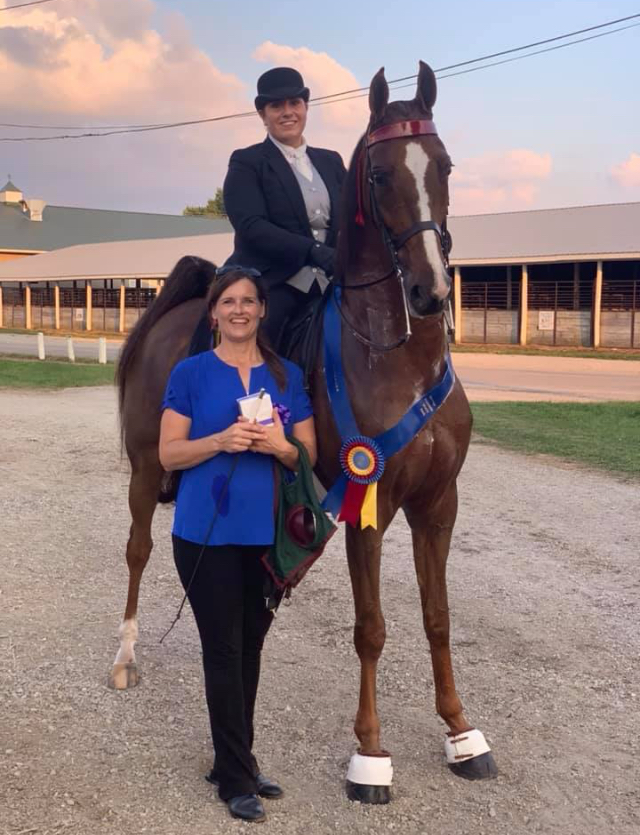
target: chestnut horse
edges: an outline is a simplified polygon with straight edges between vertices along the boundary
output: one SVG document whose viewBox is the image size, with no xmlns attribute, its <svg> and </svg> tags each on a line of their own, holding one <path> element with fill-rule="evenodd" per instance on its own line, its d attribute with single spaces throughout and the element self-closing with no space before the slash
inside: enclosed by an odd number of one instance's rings
<svg viewBox="0 0 640 835">
<path fill-rule="evenodd" d="M 345 186 L 335 282 L 339 285 L 344 379 L 359 432 L 372 438 L 396 424 L 417 400 L 443 378 L 447 370 L 448 342 L 444 306 L 449 296 L 447 212 L 450 160 L 431 120 L 437 84 L 431 69 L 421 61 L 415 99 L 389 103 L 389 89 L 382 69 L 374 76 L 369 90 L 370 123 L 353 156 Z M 461 383 L 456 379 L 443 404 L 402 450 L 389 459 L 378 485 L 377 528 L 346 525 L 347 556 L 355 605 L 354 644 L 361 663 L 360 695 L 354 730 L 360 744 L 347 773 L 347 796 L 370 804 L 389 801 L 392 771 L 390 755 L 382 748 L 376 702 L 377 664 L 385 642 L 385 626 L 380 599 L 380 565 L 383 534 L 400 508 L 412 529 L 414 558 L 434 676 L 437 711 L 449 728 L 444 741 L 447 761 L 454 773 L 472 780 L 493 777 L 498 772 L 484 736 L 466 720 L 455 686 L 450 649 L 446 565 L 457 509 L 456 479 L 464 461 L 471 433 L 471 414 Z M 122 689 L 138 682 L 133 646 L 137 636 L 136 612 L 140 579 L 151 549 L 150 526 L 163 476 L 157 454 L 161 395 L 171 368 L 187 352 L 189 341 L 203 310 L 202 296 L 210 276 L 203 262 L 192 261 L 199 266 L 199 278 L 181 281 L 173 276 L 124 349 L 119 378 L 124 439 L 132 465 L 130 503 L 133 520 L 127 551 L 130 574 L 129 595 L 121 630 L 121 644 L 112 673 L 112 684 Z M 339 456 L 341 441 L 328 397 L 321 351 L 312 376 L 318 447 L 317 475 L 327 488 L 341 475 Z"/>
</svg>

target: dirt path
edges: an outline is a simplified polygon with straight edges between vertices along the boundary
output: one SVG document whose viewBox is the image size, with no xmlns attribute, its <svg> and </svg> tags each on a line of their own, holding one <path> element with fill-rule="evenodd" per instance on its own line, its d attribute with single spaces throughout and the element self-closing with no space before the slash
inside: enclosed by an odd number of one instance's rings
<svg viewBox="0 0 640 835">
<path fill-rule="evenodd" d="M 630 835 L 640 830 L 638 716 L 640 699 L 637 547 L 640 536 L 640 501 L 638 485 L 474 444 L 461 481 L 461 507 L 450 564 L 450 597 L 458 685 L 469 716 L 490 738 L 502 775 L 491 783 L 469 784 L 451 776 L 442 760 L 443 725 L 433 712 L 433 690 L 406 525 L 398 519 L 387 537 L 384 558 L 384 605 L 389 635 L 378 680 L 384 743 L 394 753 L 394 802 L 387 807 L 365 807 L 347 802 L 341 790 L 348 758 L 354 749 L 352 725 L 357 693 L 357 662 L 351 643 L 352 607 L 341 536 L 297 592 L 292 606 L 281 613 L 268 639 L 257 725 L 257 748 L 264 770 L 282 780 L 287 798 L 269 805 L 264 835 L 315 835 L 335 832 L 469 835 L 540 832 L 558 835 Z M 52 394 L 0 391 L 0 834 L 199 835 L 244 831 L 244 825 L 231 820 L 202 778 L 210 759 L 197 636 L 189 613 L 162 647 L 157 641 L 172 618 L 181 596 L 169 549 L 170 508 L 159 509 L 154 532 L 157 545 L 143 583 L 139 659 L 144 679 L 137 690 L 118 694 L 105 687 L 125 595 L 126 471 L 119 463 L 113 396 L 108 389 L 81 389 Z"/>
<path fill-rule="evenodd" d="M 640 362 L 570 357 L 494 354 L 455 352 L 453 356 L 455 370 L 462 381 L 469 399 L 473 401 L 492 401 L 511 400 L 534 401 L 575 401 L 640 400 Z"/>
</svg>

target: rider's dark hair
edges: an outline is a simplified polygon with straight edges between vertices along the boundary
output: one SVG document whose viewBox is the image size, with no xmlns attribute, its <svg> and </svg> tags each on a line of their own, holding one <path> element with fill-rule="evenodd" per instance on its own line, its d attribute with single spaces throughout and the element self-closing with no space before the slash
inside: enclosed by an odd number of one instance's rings
<svg viewBox="0 0 640 835">
<path fill-rule="evenodd" d="M 207 311 L 210 317 L 213 309 L 224 292 L 234 284 L 243 279 L 250 281 L 255 286 L 258 300 L 268 306 L 268 297 L 264 282 L 261 277 L 244 271 L 241 266 L 216 277 L 210 285 L 206 298 Z M 283 362 L 271 346 L 267 337 L 261 326 L 257 334 L 257 346 L 264 359 L 266 364 L 280 391 L 285 391 L 287 380 L 286 372 Z"/>
</svg>

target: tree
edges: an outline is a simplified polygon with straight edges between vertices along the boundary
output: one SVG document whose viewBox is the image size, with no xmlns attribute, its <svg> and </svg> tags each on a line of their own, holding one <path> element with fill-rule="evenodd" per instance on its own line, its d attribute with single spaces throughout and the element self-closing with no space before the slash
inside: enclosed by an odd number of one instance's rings
<svg viewBox="0 0 640 835">
<path fill-rule="evenodd" d="M 206 206 L 186 206 L 183 211 L 183 215 L 188 216 L 203 216 L 221 218 L 226 218 L 227 216 L 224 205 L 224 201 L 222 189 L 217 187 L 214 198 L 208 200 Z"/>
</svg>

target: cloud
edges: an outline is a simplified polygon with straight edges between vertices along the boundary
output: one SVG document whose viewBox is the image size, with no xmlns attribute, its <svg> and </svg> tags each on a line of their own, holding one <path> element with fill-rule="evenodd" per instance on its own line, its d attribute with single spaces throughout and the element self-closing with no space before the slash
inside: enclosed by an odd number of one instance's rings
<svg viewBox="0 0 640 835">
<path fill-rule="evenodd" d="M 632 152 L 626 160 L 612 167 L 610 173 L 614 180 L 620 185 L 625 188 L 632 189 L 640 187 L 640 154 Z"/>
<path fill-rule="evenodd" d="M 513 149 L 502 153 L 492 153 L 463 160 L 454 170 L 451 178 L 452 192 L 452 214 L 486 213 L 526 208 L 534 204 L 539 192 L 541 183 L 549 177 L 552 167 L 552 159 L 549 153 L 540 154 L 529 149 Z"/>
<path fill-rule="evenodd" d="M 263 140 L 264 130 L 253 110 L 254 85 L 248 85 L 234 74 L 223 72 L 206 52 L 197 46 L 185 17 L 177 12 L 160 15 L 153 0 L 61 0 L 0 15 L 0 109 L 4 122 L 63 125 L 113 125 L 175 122 L 250 111 L 251 117 L 168 130 L 73 141 L 0 144 L 3 165 L 30 196 L 41 196 L 51 204 L 80 205 L 179 212 L 187 204 L 204 203 L 223 182 L 231 151 Z M 287 64 L 298 67 L 316 96 L 361 86 L 353 73 L 324 52 L 265 41 L 254 50 L 255 78 L 270 65 Z M 347 161 L 368 118 L 366 98 L 343 103 L 311 108 L 307 136 L 311 145 L 338 149 Z M 35 135 L 38 131 L 0 128 L 0 136 Z"/>
</svg>

